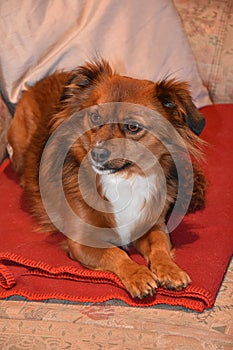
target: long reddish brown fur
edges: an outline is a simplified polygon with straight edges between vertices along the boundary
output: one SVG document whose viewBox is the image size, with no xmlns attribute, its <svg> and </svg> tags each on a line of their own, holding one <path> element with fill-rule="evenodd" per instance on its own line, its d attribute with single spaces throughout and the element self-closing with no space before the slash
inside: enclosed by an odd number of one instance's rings
<svg viewBox="0 0 233 350">
<path fill-rule="evenodd" d="M 88 63 L 70 72 L 57 72 L 39 82 L 24 93 L 16 108 L 15 115 L 7 137 L 13 149 L 13 163 L 26 193 L 29 207 L 32 214 L 45 229 L 52 231 L 56 229 L 47 214 L 42 203 L 38 179 L 40 160 L 45 145 L 51 134 L 74 113 L 81 111 L 88 107 L 110 102 L 125 102 L 144 106 L 157 112 L 172 123 L 182 138 L 191 156 L 193 163 L 194 186 L 191 200 L 188 211 L 195 211 L 203 207 L 205 200 L 205 192 L 206 184 L 204 175 L 197 164 L 201 156 L 202 141 L 197 134 L 201 132 L 203 125 L 203 118 L 193 103 L 186 83 L 173 80 L 154 82 L 126 77 L 114 73 L 106 61 L 101 61 Z M 172 158 L 157 142 L 154 137 L 147 135 L 140 141 L 158 157 L 166 178 L 168 195 L 162 215 L 156 224 L 145 234 L 132 243 L 145 258 L 148 263 L 148 267 L 139 265 L 132 261 L 124 250 L 118 247 L 108 248 L 94 248 L 76 242 L 71 239 L 67 239 L 67 249 L 72 258 L 93 269 L 101 269 L 111 271 L 117 274 L 132 297 L 142 297 L 154 294 L 158 285 L 168 288 L 179 290 L 190 284 L 190 278 L 172 259 L 172 248 L 168 236 L 165 232 L 165 226 L 166 220 L 176 199 L 178 182 L 176 171 Z M 114 222 L 113 214 L 103 213 L 90 207 L 84 200 L 80 192 L 77 177 L 79 167 L 87 152 L 81 141 L 77 141 L 68 153 L 64 163 L 63 174 L 63 184 L 65 193 L 71 207 L 87 222 L 99 227 L 110 227 Z M 86 134 L 89 138 L 90 148 L 94 146 L 95 131 Z M 86 172 L 86 180 L 89 186 L 95 186 L 89 176 L 87 165 Z M 103 140 L 107 139 L 107 127 L 100 132 Z M 184 175 L 188 184 L 191 179 L 184 169 Z M 137 172 L 137 168 L 131 167 L 127 172 Z"/>
</svg>

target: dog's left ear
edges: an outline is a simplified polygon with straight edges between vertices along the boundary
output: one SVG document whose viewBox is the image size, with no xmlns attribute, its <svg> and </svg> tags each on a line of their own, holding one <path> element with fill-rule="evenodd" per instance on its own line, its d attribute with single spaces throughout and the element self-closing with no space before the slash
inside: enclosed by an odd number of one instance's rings
<svg viewBox="0 0 233 350">
<path fill-rule="evenodd" d="M 170 80 L 164 80 L 160 82 L 155 84 L 156 98 L 158 99 L 166 113 L 168 114 L 172 122 L 179 124 L 187 123 L 188 127 L 197 135 L 200 135 L 205 126 L 205 120 L 202 114 L 198 110 L 193 103 L 189 90 L 189 85 L 185 82 L 180 82 L 172 79 Z"/>
</svg>

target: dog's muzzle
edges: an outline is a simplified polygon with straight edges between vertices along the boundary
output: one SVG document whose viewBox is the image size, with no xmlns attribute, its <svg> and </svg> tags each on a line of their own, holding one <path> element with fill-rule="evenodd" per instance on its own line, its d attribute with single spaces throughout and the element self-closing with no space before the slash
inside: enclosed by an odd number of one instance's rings
<svg viewBox="0 0 233 350">
<path fill-rule="evenodd" d="M 125 169 L 132 165 L 132 162 L 122 158 L 111 159 L 111 152 L 109 149 L 101 147 L 95 147 L 91 150 L 90 155 L 91 153 L 91 158 L 92 166 L 95 171 L 100 174 L 105 173 L 115 173 Z"/>
</svg>

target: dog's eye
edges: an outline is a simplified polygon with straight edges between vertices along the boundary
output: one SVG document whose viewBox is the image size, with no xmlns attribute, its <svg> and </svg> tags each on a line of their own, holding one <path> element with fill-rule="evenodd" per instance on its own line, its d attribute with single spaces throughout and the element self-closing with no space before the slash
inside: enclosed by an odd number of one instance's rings
<svg viewBox="0 0 233 350">
<path fill-rule="evenodd" d="M 98 113 L 94 112 L 92 113 L 91 113 L 89 117 L 92 124 L 95 125 L 100 125 L 101 123 L 101 119 Z"/>
<path fill-rule="evenodd" d="M 143 128 L 142 127 L 139 123 L 135 122 L 131 122 L 125 125 L 125 130 L 130 133 L 133 134 L 139 133 Z"/>
</svg>

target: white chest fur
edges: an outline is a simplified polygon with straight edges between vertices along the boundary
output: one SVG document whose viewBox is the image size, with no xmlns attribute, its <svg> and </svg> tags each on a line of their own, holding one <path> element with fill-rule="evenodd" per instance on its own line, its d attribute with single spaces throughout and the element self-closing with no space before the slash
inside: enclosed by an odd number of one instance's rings
<svg viewBox="0 0 233 350">
<path fill-rule="evenodd" d="M 111 202 L 113 213 L 117 227 L 115 229 L 120 237 L 121 241 L 121 245 L 126 245 L 135 239 L 134 231 L 136 235 L 135 228 L 140 226 L 141 227 L 143 223 L 147 223 L 155 214 L 153 208 L 152 200 L 155 199 L 157 192 L 157 178 L 155 174 L 148 177 L 144 177 L 137 175 L 127 178 L 122 175 L 113 174 L 111 175 L 102 175 L 101 178 L 102 191 L 104 196 Z"/>
</svg>

